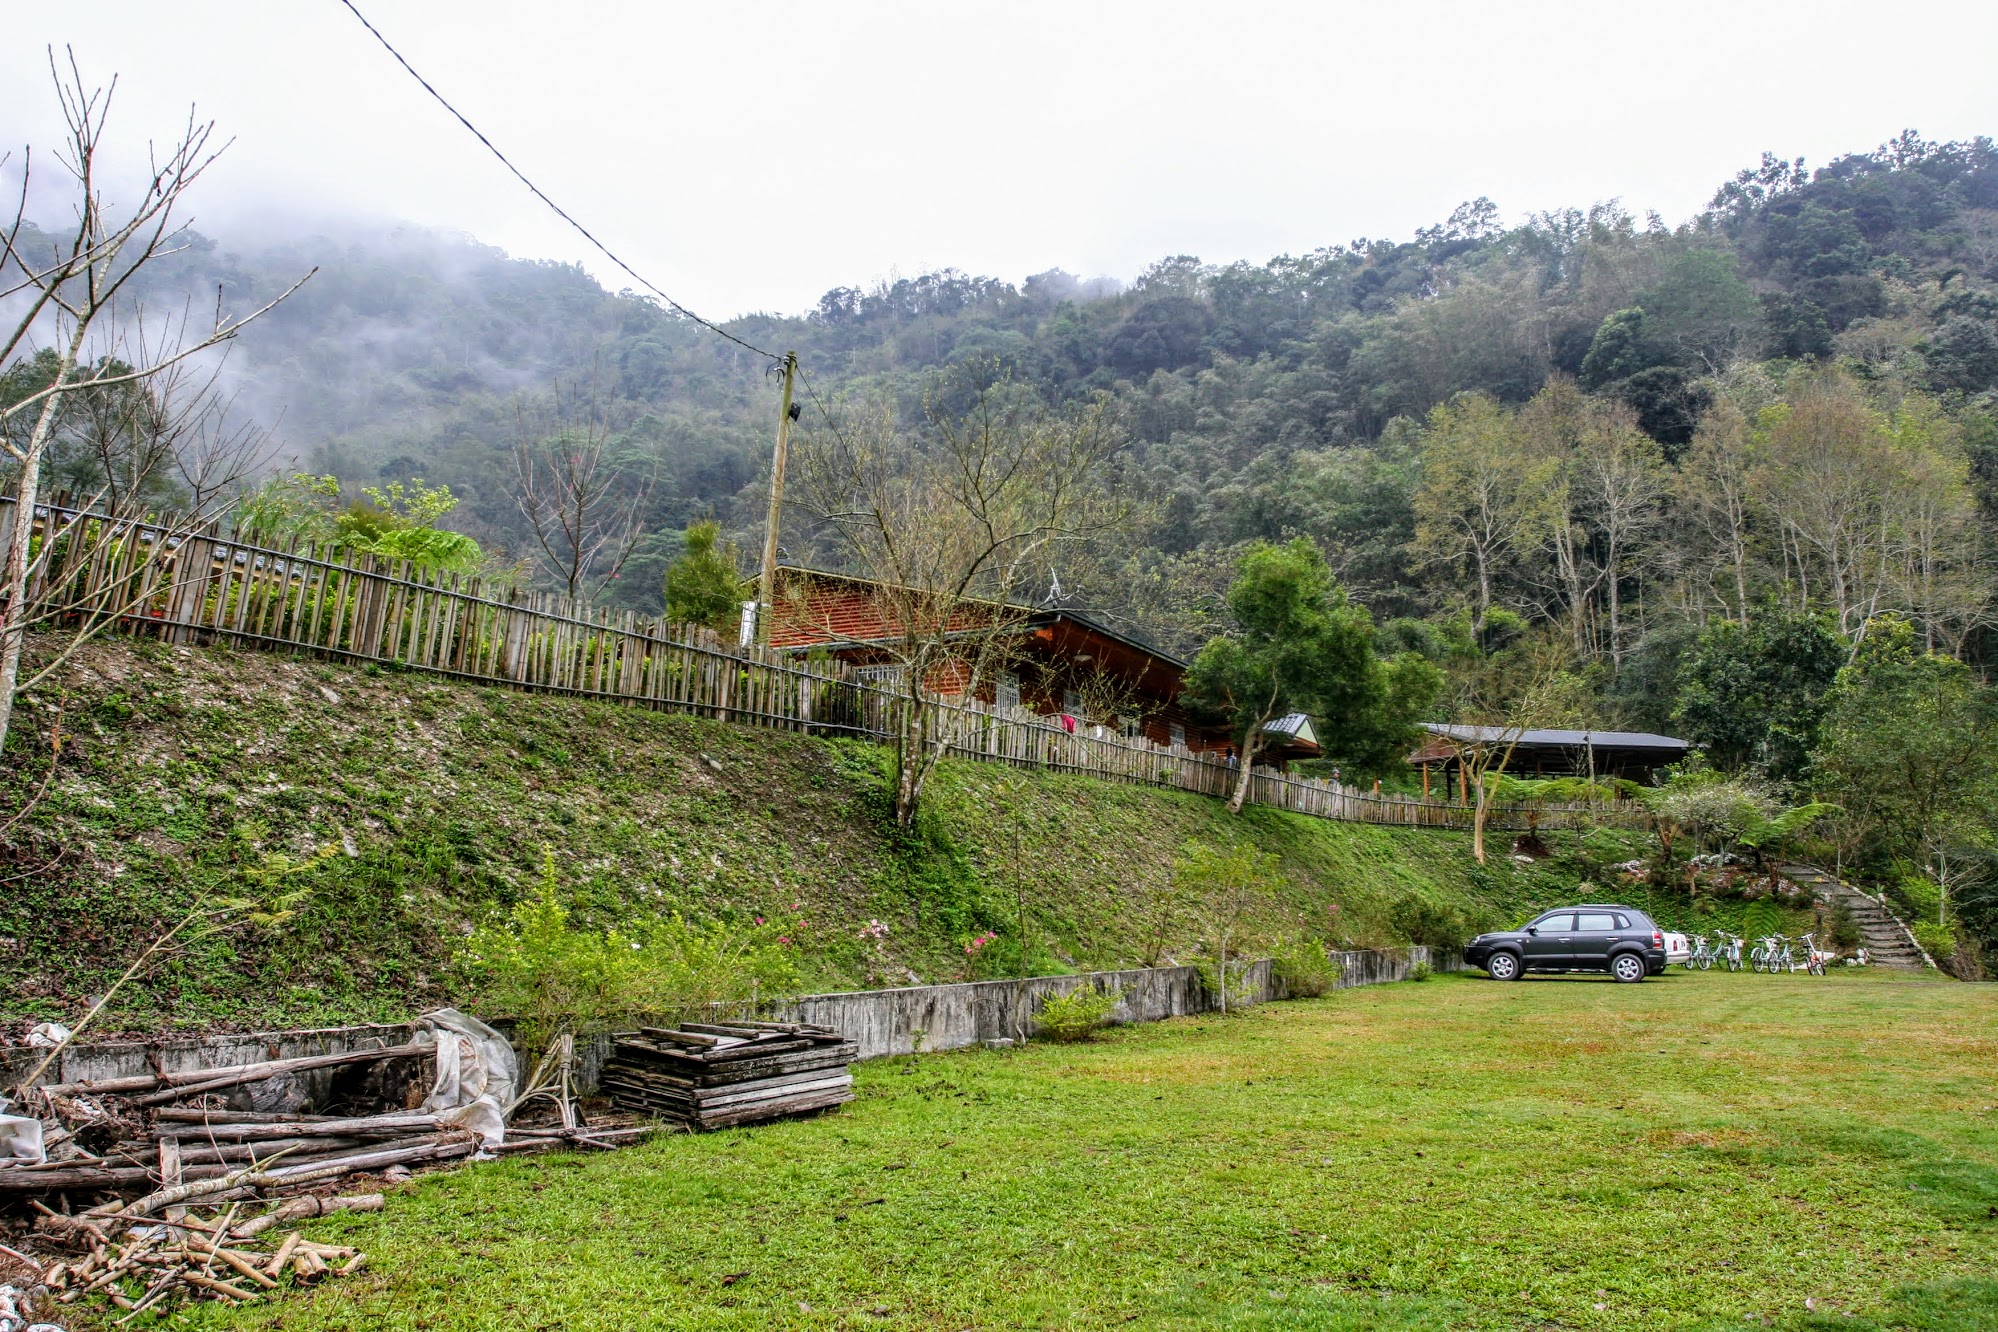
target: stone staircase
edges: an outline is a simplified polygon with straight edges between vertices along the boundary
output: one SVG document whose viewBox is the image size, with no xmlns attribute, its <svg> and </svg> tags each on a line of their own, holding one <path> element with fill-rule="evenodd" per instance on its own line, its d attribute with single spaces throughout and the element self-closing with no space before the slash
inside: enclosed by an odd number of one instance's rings
<svg viewBox="0 0 1998 1332">
<path fill-rule="evenodd" d="M 1821 870 L 1800 864 L 1785 864 L 1778 867 L 1781 874 L 1829 905 L 1845 905 L 1860 931 L 1870 964 L 1905 969 L 1921 970 L 1930 963 L 1903 924 L 1873 897 Z"/>
</svg>

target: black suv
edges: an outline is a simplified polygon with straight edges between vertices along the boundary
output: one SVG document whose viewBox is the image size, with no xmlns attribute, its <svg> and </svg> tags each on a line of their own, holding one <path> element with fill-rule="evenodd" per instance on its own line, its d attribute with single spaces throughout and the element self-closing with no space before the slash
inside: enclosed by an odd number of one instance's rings
<svg viewBox="0 0 1998 1332">
<path fill-rule="evenodd" d="M 1608 971 L 1618 982 L 1635 983 L 1664 972 L 1666 963 L 1663 934 L 1646 914 L 1632 907 L 1615 904 L 1587 904 L 1545 912 L 1519 930 L 1480 934 L 1465 947 L 1465 960 L 1472 965 L 1484 968 L 1494 980 L 1515 981 L 1529 971 Z"/>
</svg>

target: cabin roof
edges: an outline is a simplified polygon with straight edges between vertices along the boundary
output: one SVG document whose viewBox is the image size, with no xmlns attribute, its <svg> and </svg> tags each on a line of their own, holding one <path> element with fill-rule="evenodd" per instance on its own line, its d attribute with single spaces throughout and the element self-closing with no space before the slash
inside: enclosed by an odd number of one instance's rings
<svg viewBox="0 0 1998 1332">
<path fill-rule="evenodd" d="M 1692 747 L 1687 740 L 1650 733 L 1597 730 L 1579 730 L 1430 723 L 1424 723 L 1422 728 L 1435 736 L 1465 744 L 1483 745 L 1512 743 L 1521 748 L 1552 748 L 1565 749 L 1592 748 L 1684 753 Z"/>
</svg>

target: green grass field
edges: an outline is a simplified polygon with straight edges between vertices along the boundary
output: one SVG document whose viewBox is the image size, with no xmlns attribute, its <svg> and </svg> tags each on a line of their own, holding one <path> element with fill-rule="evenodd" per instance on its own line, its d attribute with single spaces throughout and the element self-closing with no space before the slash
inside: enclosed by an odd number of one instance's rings
<svg viewBox="0 0 1998 1332">
<path fill-rule="evenodd" d="M 181 1325 L 306 1329 L 1277 1328 L 1998 1328 L 1998 988 L 1860 975 L 1777 977 L 1674 973 L 1634 988 L 1594 978 L 1536 978 L 1516 986 L 1451 976 L 1122 1031 L 1087 1046 L 944 1054 L 864 1066 L 858 1101 L 830 1117 L 694 1138 L 672 1137 L 614 1155 L 516 1159 L 419 1180 L 377 1215 L 318 1224 L 371 1254 L 363 1275 L 243 1311 L 195 1310 Z"/>
</svg>

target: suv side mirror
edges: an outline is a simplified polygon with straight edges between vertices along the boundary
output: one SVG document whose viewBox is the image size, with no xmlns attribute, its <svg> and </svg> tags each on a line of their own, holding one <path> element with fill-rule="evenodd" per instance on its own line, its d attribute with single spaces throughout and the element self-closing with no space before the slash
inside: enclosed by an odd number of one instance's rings
<svg viewBox="0 0 1998 1332">
<path fill-rule="evenodd" d="M 1538 931 L 1537 926 L 1530 926 L 1525 929 L 1525 933 L 1537 937 Z"/>
</svg>

